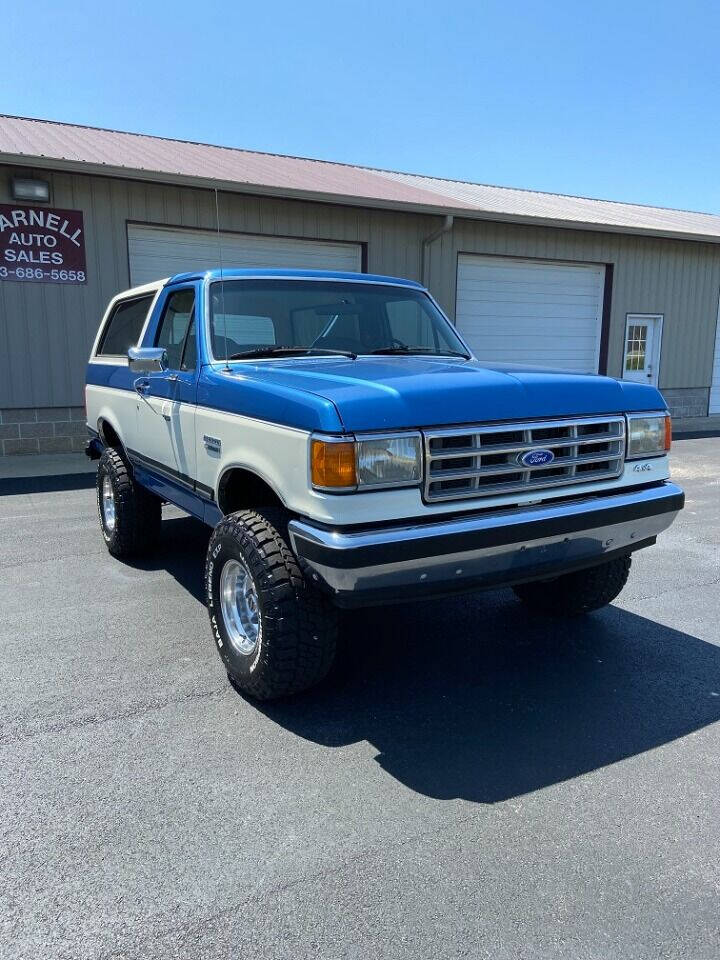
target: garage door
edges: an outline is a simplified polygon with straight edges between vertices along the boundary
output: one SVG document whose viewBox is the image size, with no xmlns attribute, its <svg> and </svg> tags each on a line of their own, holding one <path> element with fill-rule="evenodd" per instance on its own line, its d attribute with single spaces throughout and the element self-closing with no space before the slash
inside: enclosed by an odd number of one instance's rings
<svg viewBox="0 0 720 960">
<path fill-rule="evenodd" d="M 187 271 L 213 269 L 220 266 L 217 234 L 211 231 L 164 228 L 128 224 L 128 244 L 131 285 L 135 286 Z M 291 239 L 230 233 L 221 233 L 222 258 L 224 267 L 324 269 L 343 271 L 361 271 L 361 248 L 360 244 Z"/>
<path fill-rule="evenodd" d="M 461 254 L 458 259 L 456 324 L 479 359 L 491 362 L 506 362 L 548 366 L 579 372 L 597 372 L 599 362 L 605 270 L 604 266 L 556 262 L 538 261 Z"/>
</svg>

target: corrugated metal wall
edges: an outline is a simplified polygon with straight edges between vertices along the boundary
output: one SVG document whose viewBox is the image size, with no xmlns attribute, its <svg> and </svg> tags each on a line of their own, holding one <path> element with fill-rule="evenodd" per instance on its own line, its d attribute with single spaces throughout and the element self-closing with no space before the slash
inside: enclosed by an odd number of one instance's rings
<svg viewBox="0 0 720 960">
<path fill-rule="evenodd" d="M 215 229 L 214 194 L 189 188 L 23 169 L 22 173 L 50 180 L 53 206 L 84 211 L 88 281 L 85 286 L 14 282 L 0 282 L 0 407 L 59 406 L 81 404 L 85 361 L 103 309 L 112 295 L 128 286 L 127 221 Z M 706 387 L 710 386 L 720 275 L 720 246 L 505 224 L 456 220 L 453 232 L 436 241 L 430 249 L 428 285 L 450 315 L 454 316 L 457 255 L 459 251 L 615 264 L 608 372 L 620 375 L 626 312 L 663 312 L 665 319 L 661 372 L 661 387 Z M 356 241 L 366 244 L 369 271 L 421 279 L 421 240 L 438 226 L 441 218 L 303 202 L 221 194 L 221 227 L 225 230 L 298 237 Z M 0 168 L 0 202 L 9 202 L 8 186 L 11 168 Z"/>
<path fill-rule="evenodd" d="M 626 313 L 663 313 L 664 321 L 660 377 L 660 388 L 709 387 L 711 380 L 712 354 L 720 288 L 720 245 L 499 223 L 456 220 L 452 233 L 444 235 L 431 246 L 427 282 L 450 317 L 454 315 L 457 252 L 614 264 L 610 334 L 608 348 L 608 373 L 616 377 L 621 375 Z"/>
<path fill-rule="evenodd" d="M 113 295 L 128 286 L 127 221 L 215 229 L 215 194 L 188 188 L 24 169 L 22 173 L 51 181 L 51 206 L 84 211 L 88 283 L 82 286 L 21 282 L 0 282 L 0 407 L 60 406 L 82 404 L 86 360 L 104 308 Z M 419 279 L 421 238 L 433 230 L 436 218 L 311 203 L 220 194 L 220 217 L 223 230 L 285 236 L 361 242 L 367 245 L 368 270 Z M 0 168 L 0 202 L 10 202 L 9 187 L 10 167 Z"/>
</svg>

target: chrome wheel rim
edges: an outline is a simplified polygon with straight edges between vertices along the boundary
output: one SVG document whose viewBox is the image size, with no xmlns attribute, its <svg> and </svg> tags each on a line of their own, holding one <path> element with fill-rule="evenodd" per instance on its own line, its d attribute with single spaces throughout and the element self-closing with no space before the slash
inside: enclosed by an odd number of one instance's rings
<svg viewBox="0 0 720 960">
<path fill-rule="evenodd" d="M 220 580 L 220 602 L 223 619 L 231 646 L 243 656 L 250 656 L 257 647 L 260 633 L 260 620 L 258 595 L 254 581 L 248 569 L 242 561 L 235 559 L 229 559 L 224 563 Z"/>
<path fill-rule="evenodd" d="M 110 477 L 107 474 L 103 479 L 102 485 L 101 504 L 103 519 L 106 529 L 110 532 L 114 531 L 116 520 L 116 511 L 114 494 Z"/>
</svg>

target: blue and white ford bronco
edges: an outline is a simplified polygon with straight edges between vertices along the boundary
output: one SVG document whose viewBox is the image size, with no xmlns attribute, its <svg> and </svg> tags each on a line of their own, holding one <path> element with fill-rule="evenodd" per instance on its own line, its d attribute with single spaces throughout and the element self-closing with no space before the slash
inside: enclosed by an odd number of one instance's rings
<svg viewBox="0 0 720 960">
<path fill-rule="evenodd" d="M 370 275 L 304 271 L 226 270 L 181 275 L 126 291 L 112 299 L 100 326 L 87 368 L 88 455 L 98 459 L 97 500 L 101 531 L 111 555 L 124 559 L 151 550 L 159 540 L 163 502 L 174 504 L 213 527 L 204 570 L 213 639 L 233 683 L 252 697 L 267 699 L 297 692 L 319 681 L 332 665 L 338 633 L 338 608 L 401 601 L 506 585 L 526 604 L 547 614 L 580 615 L 612 602 L 626 583 L 633 551 L 651 545 L 684 505 L 683 491 L 669 481 L 670 420 L 662 396 L 654 387 L 597 376 L 482 364 L 472 353 L 427 291 L 416 282 Z"/>
</svg>

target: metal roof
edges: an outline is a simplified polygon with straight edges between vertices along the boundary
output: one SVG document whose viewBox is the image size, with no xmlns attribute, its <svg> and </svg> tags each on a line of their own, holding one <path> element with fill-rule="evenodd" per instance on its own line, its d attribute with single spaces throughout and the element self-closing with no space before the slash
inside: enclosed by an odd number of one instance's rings
<svg viewBox="0 0 720 960">
<path fill-rule="evenodd" d="M 452 214 L 468 218 L 516 222 L 720 242 L 720 216 L 708 214 L 478 184 L 288 156 L 284 156 L 37 119 L 0 115 L 0 163 L 77 171 L 262 194 L 436 214 Z"/>
</svg>

